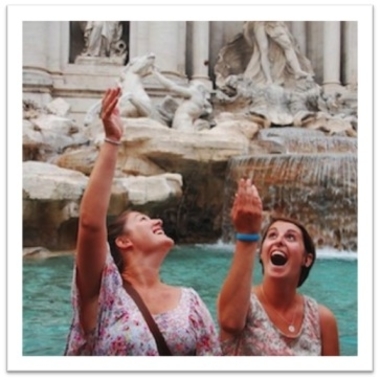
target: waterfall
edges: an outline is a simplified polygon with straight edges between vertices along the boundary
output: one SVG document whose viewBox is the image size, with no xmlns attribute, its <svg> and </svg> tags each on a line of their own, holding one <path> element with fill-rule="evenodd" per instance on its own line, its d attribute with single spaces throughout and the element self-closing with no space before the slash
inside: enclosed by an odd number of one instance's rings
<svg viewBox="0 0 380 380">
<path fill-rule="evenodd" d="M 271 216 L 285 216 L 297 219 L 303 223 L 313 237 L 317 247 L 331 247 L 338 249 L 357 251 L 357 154 L 352 152 L 338 153 L 328 153 L 276 154 L 234 157 L 229 160 L 226 176 L 222 228 L 223 242 L 231 242 L 234 238 L 234 232 L 231 222 L 230 213 L 239 178 L 244 177 L 251 178 L 258 189 L 263 202 L 264 220 L 263 227 L 268 222 Z"/>
<path fill-rule="evenodd" d="M 357 153 L 357 139 L 351 137 L 335 135 L 333 136 L 326 136 L 321 130 L 314 130 L 292 127 L 284 127 L 282 128 L 273 128 L 263 129 L 259 131 L 258 138 L 259 141 L 270 141 L 280 145 L 285 153 L 297 154 L 302 153 L 322 153 L 326 152 L 345 153 Z"/>
</svg>

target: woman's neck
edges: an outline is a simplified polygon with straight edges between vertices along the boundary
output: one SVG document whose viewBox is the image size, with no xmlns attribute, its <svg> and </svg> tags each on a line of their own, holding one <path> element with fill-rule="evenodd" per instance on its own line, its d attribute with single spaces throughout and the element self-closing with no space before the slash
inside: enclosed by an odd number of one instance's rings
<svg viewBox="0 0 380 380">
<path fill-rule="evenodd" d="M 289 308 L 293 305 L 295 301 L 297 296 L 296 287 L 293 285 L 280 284 L 282 285 L 280 287 L 279 284 L 273 283 L 273 281 L 267 280 L 268 281 L 263 281 L 259 288 L 259 292 L 260 292 L 265 302 L 269 302 L 272 306 L 278 310 L 285 310 Z"/>
<path fill-rule="evenodd" d="M 125 268 L 121 275 L 124 280 L 130 282 L 133 286 L 143 288 L 152 288 L 158 286 L 161 282 L 159 274 L 160 269 L 160 265 L 152 265 L 152 263 L 146 262 L 142 263 L 141 262 L 137 263 L 128 263 Z"/>
</svg>

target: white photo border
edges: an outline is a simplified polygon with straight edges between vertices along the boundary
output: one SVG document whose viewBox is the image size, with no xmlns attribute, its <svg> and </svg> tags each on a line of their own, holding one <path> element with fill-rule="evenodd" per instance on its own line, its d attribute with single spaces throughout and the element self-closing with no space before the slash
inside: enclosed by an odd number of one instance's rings
<svg viewBox="0 0 380 380">
<path fill-rule="evenodd" d="M 7 160 L 7 204 L 12 206 L 7 215 L 7 371 L 63 371 L 89 372 L 138 371 L 189 371 L 248 372 L 327 371 L 331 372 L 348 371 L 373 371 L 373 225 L 373 134 L 373 7 L 369 5 L 305 5 L 275 5 L 262 6 L 252 5 L 151 5 L 83 6 L 13 5 L 7 9 Z M 166 21 L 195 20 L 214 21 L 245 20 L 248 14 L 254 20 L 309 21 L 358 21 L 358 66 L 359 70 L 358 103 L 359 116 L 358 159 L 358 250 L 358 318 L 358 355 L 353 357 L 255 357 L 149 357 L 28 357 L 22 355 L 22 241 L 19 237 L 22 230 L 22 124 L 22 46 L 23 32 L 22 25 L 24 21 L 72 21 L 90 18 L 94 20 L 117 19 L 153 21 L 158 20 Z"/>
</svg>

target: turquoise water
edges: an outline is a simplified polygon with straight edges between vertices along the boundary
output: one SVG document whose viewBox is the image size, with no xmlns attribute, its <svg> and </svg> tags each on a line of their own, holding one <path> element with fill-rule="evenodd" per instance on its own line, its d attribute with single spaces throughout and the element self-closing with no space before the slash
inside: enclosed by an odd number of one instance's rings
<svg viewBox="0 0 380 380">
<path fill-rule="evenodd" d="M 72 276 L 73 256 L 62 256 L 41 260 L 24 260 L 23 269 L 23 355 L 34 356 L 51 356 L 62 355 L 65 347 L 66 338 L 72 315 L 70 300 L 70 291 Z M 318 258 L 306 282 L 301 288 L 301 292 L 310 295 L 332 310 L 337 317 L 340 336 L 341 354 L 349 356 L 357 356 L 357 255 L 352 253 L 334 253 L 327 250 L 318 252 Z M 182 285 L 192 287 L 197 290 L 208 307 L 216 322 L 215 302 L 222 283 L 227 273 L 231 260 L 233 247 L 224 245 L 194 245 L 174 248 L 165 261 L 162 270 L 162 277 L 165 282 L 175 285 Z M 261 279 L 260 268 L 257 264 L 255 272 L 255 281 Z"/>
</svg>

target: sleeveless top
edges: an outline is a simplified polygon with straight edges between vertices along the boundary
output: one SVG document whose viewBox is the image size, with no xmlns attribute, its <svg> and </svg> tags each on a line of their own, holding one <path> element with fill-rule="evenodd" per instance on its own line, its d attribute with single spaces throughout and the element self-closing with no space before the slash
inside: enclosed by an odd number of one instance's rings
<svg viewBox="0 0 380 380">
<path fill-rule="evenodd" d="M 321 338 L 318 305 L 314 299 L 303 295 L 304 303 L 304 317 L 300 331 L 296 338 L 289 338 L 282 334 L 278 328 L 272 323 L 256 295 L 252 292 L 250 301 L 250 305 L 245 326 L 242 332 L 237 336 L 222 342 L 222 347 L 223 355 L 240 356 L 315 356 L 321 355 Z"/>
<path fill-rule="evenodd" d="M 80 301 L 75 277 L 76 269 L 74 268 L 72 291 L 73 318 L 66 344 L 65 355 L 89 355 L 100 356 L 123 355 L 141 355 L 146 356 L 159 355 L 154 338 L 140 311 L 130 296 L 124 289 L 121 276 L 108 250 L 105 267 L 103 271 L 100 292 L 98 300 L 98 313 L 97 324 L 94 330 L 87 334 L 84 333 L 79 320 Z M 153 315 L 153 316 L 173 355 L 221 355 L 219 339 L 210 313 L 196 291 L 190 288 L 181 288 L 181 295 L 179 303 L 173 310 Z"/>
</svg>

